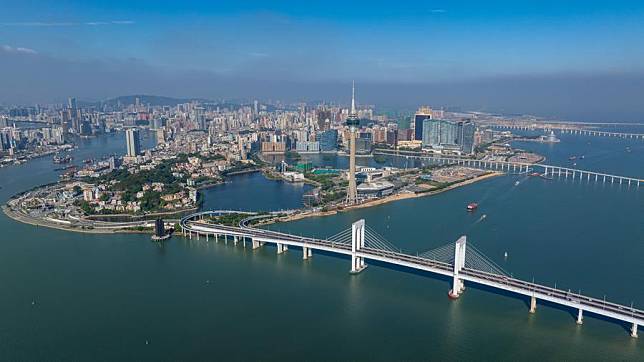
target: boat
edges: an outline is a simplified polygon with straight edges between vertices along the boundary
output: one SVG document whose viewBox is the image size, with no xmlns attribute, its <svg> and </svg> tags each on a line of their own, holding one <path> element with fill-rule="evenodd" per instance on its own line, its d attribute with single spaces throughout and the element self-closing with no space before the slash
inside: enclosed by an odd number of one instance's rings
<svg viewBox="0 0 644 362">
<path fill-rule="evenodd" d="M 542 176 L 541 174 L 537 172 L 532 172 L 534 173 L 530 173 L 529 176 L 534 177 L 538 177 Z"/>
<path fill-rule="evenodd" d="M 72 157 L 68 155 L 62 156 L 57 155 L 53 157 L 53 163 L 58 164 L 63 164 L 71 162 L 72 158 Z"/>
<path fill-rule="evenodd" d="M 477 209 L 478 208 L 478 204 L 473 202 L 467 205 L 467 211 L 471 212 Z"/>
<path fill-rule="evenodd" d="M 517 186 L 520 184 L 520 181 L 515 181 L 514 185 Z"/>
<path fill-rule="evenodd" d="M 577 157 L 575 156 L 570 156 L 569 159 L 570 160 L 572 161 L 577 159 Z"/>
</svg>

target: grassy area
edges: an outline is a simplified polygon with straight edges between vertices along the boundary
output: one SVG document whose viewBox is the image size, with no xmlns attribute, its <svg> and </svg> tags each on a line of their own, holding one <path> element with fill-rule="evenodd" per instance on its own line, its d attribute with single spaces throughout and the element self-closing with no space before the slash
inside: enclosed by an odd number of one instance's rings
<svg viewBox="0 0 644 362">
<path fill-rule="evenodd" d="M 239 226 L 240 221 L 252 215 L 238 213 L 234 213 L 230 214 L 226 214 L 218 216 L 213 216 L 208 219 L 212 222 L 218 224 L 230 226 Z"/>
</svg>

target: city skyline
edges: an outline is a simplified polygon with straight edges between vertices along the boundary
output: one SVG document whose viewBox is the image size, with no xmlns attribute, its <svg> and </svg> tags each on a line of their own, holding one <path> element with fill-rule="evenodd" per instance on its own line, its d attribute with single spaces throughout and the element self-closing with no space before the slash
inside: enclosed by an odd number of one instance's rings
<svg viewBox="0 0 644 362">
<path fill-rule="evenodd" d="M 2 5 L 0 15 L 0 154 L 0 262 L 2 358 L 11 361 L 70 360 L 156 361 L 160 360 L 487 361 L 614 361 L 644 361 L 644 272 L 644 101 L 644 3 L 640 0 L 428 1 L 209 1 L 39 0 Z"/>
<path fill-rule="evenodd" d="M 0 76 L 13 87 L 0 93 L 0 103 L 63 102 L 69 94 L 81 100 L 97 100 L 128 94 L 152 94 L 178 97 L 283 99 L 287 101 L 322 99 L 341 101 L 350 78 L 360 82 L 364 102 L 411 107 L 426 103 L 495 112 L 526 113 L 576 120 L 640 121 L 644 52 L 638 44 L 644 32 L 644 7 L 634 2 L 568 2 L 564 5 L 549 1 L 525 6 L 497 0 L 491 3 L 462 2 L 458 4 L 430 3 L 389 4 L 285 3 L 269 6 L 257 2 L 209 4 L 191 1 L 183 6 L 117 2 L 105 8 L 96 3 L 49 4 L 46 14 L 34 10 L 49 3 L 20 4 L 7 8 L 0 20 Z"/>
</svg>

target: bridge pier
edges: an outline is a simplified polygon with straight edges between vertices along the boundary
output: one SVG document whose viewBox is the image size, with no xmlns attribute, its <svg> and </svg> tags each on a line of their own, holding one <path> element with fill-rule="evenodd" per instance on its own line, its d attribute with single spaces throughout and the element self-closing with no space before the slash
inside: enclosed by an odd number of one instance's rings
<svg viewBox="0 0 644 362">
<path fill-rule="evenodd" d="M 239 239 L 238 241 L 238 236 L 234 235 L 236 236 L 233 236 L 233 242 L 234 246 L 237 246 Z"/>
<path fill-rule="evenodd" d="M 311 248 L 307 247 L 303 247 L 302 249 L 303 255 L 303 260 L 307 260 L 312 257 L 312 252 Z"/>
<path fill-rule="evenodd" d="M 288 246 L 284 244 L 280 243 L 277 243 L 277 254 L 281 254 L 287 251 L 288 250 Z"/>
<path fill-rule="evenodd" d="M 578 309 L 577 321 L 575 322 L 579 325 L 582 325 L 583 323 L 583 313 L 582 309 Z"/>
<path fill-rule="evenodd" d="M 529 313 L 534 314 L 536 311 L 536 305 L 537 307 L 536 301 L 537 301 L 535 296 L 532 296 L 531 299 L 530 304 L 530 308 Z"/>
<path fill-rule="evenodd" d="M 252 245 L 252 249 L 254 250 L 260 248 L 261 244 L 260 242 L 254 239 L 251 239 Z"/>
<path fill-rule="evenodd" d="M 449 299 L 457 299 L 464 290 L 464 284 L 462 279 L 460 279 L 459 274 L 460 270 L 464 267 L 465 263 L 466 241 L 466 236 L 461 236 L 456 242 L 455 246 L 454 257 L 454 263 L 453 282 L 452 289 L 448 293 Z"/>
<path fill-rule="evenodd" d="M 365 239 L 365 223 L 364 218 L 352 224 L 352 243 L 351 266 L 350 274 L 358 274 L 366 268 L 366 265 L 363 257 L 358 256 L 357 253 L 364 247 Z"/>
<path fill-rule="evenodd" d="M 638 327 L 637 323 L 633 323 L 631 330 L 631 337 L 636 338 L 638 338 Z"/>
</svg>

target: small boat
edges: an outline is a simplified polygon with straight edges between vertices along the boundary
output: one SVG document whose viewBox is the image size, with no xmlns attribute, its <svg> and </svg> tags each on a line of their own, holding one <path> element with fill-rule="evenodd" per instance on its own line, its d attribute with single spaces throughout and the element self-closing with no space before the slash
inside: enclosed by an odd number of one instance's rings
<svg viewBox="0 0 644 362">
<path fill-rule="evenodd" d="M 478 208 L 478 204 L 473 202 L 469 204 L 468 204 L 466 208 L 467 210 L 467 211 L 471 212 L 477 209 Z"/>
<path fill-rule="evenodd" d="M 570 160 L 572 161 L 577 159 L 577 157 L 575 156 L 570 156 L 569 159 Z"/>
<path fill-rule="evenodd" d="M 538 177 L 542 176 L 541 174 L 537 172 L 532 172 L 534 173 L 529 174 L 529 176 L 534 177 Z"/>
<path fill-rule="evenodd" d="M 507 259 L 508 258 L 508 254 L 507 250 L 504 254 L 504 258 Z"/>
<path fill-rule="evenodd" d="M 517 186 L 520 184 L 520 181 L 516 180 L 518 181 L 515 181 L 514 185 Z"/>
</svg>

